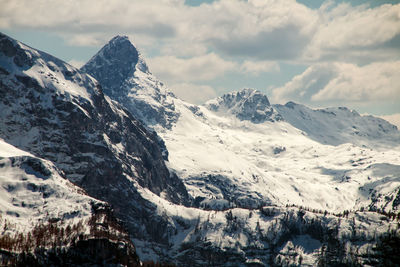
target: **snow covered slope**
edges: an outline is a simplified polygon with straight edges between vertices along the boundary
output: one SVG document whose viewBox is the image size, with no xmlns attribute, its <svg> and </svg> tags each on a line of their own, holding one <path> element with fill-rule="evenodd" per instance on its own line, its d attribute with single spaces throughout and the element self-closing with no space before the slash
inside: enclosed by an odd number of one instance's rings
<svg viewBox="0 0 400 267">
<path fill-rule="evenodd" d="M 139 266 L 139 260 L 134 246 L 128 236 L 113 215 L 108 204 L 88 196 L 83 190 L 66 179 L 63 172 L 50 161 L 38 158 L 9 144 L 0 138 L 0 261 L 3 266 L 57 266 L 61 264 L 67 266 L 80 266 L 84 263 L 93 266 L 123 263 L 129 261 L 135 263 L 128 266 Z"/>
<path fill-rule="evenodd" d="M 362 116 L 355 111 L 345 107 L 316 109 L 311 109 L 303 105 L 298 104 L 291 102 L 284 105 L 272 105 L 281 114 L 284 119 L 295 127 L 303 131 L 312 139 L 323 144 L 338 145 L 346 143 L 351 143 L 356 145 L 369 147 L 384 146 L 390 147 L 400 144 L 400 135 L 396 126 L 380 118 L 372 116 Z"/>
<path fill-rule="evenodd" d="M 394 217 L 374 212 L 362 211 L 338 213 L 332 213 L 295 207 L 266 206 L 255 209 L 234 208 L 221 211 L 205 210 L 174 205 L 154 195 L 146 189 L 140 192 L 144 197 L 152 200 L 157 206 L 156 215 L 168 218 L 168 224 L 169 246 L 165 247 L 155 243 L 150 244 L 138 239 L 134 239 L 139 254 L 142 259 L 160 258 L 175 262 L 180 266 L 314 266 L 326 261 L 327 266 L 346 266 L 357 263 L 361 266 L 369 265 L 374 266 L 386 261 L 386 265 L 391 266 L 399 259 L 397 244 L 400 230 L 397 221 Z M 383 246 L 381 240 L 386 238 L 389 242 Z"/>
<path fill-rule="evenodd" d="M 150 126 L 160 124 L 164 127 L 170 128 L 172 123 L 178 119 L 179 115 L 176 111 L 173 100 L 174 96 L 164 85 L 151 74 L 143 58 L 126 36 L 116 36 L 107 44 L 82 67 L 81 70 L 91 75 L 98 80 L 103 87 L 105 93 L 113 99 L 124 105 L 132 114 Z"/>
<path fill-rule="evenodd" d="M 156 194 L 177 203 L 189 203 L 189 197 L 181 181 L 165 167 L 158 136 L 148 131 L 130 113 L 104 95 L 100 85 L 95 79 L 54 57 L 26 46 L 19 42 L 1 34 L 0 39 L 0 111 L 0 137 L 6 142 L 35 156 L 50 161 L 65 174 L 66 178 L 81 187 L 91 196 L 111 204 L 119 218 L 125 221 L 129 228 L 148 236 L 153 234 L 156 223 L 147 223 L 144 229 L 142 220 L 152 222 L 152 206 L 140 197 L 136 188 L 146 187 Z"/>
<path fill-rule="evenodd" d="M 267 121 L 255 124 L 250 121 L 238 119 L 236 114 L 213 112 L 200 105 L 193 114 L 191 106 L 181 101 L 176 101 L 177 110 L 182 114 L 171 131 L 160 132 L 169 151 L 169 165 L 184 181 L 191 195 L 196 198 L 199 205 L 209 208 L 225 208 L 230 206 L 255 207 L 265 204 L 275 204 L 279 205 L 296 204 L 324 210 L 339 211 L 364 207 L 371 205 L 371 209 L 382 208 L 389 210 L 398 208 L 398 202 L 393 203 L 400 187 L 400 142 L 392 141 L 392 148 L 380 147 L 362 147 L 349 143 L 336 146 L 322 144 L 311 139 L 301 131 L 285 121 Z"/>
<path fill-rule="evenodd" d="M 248 89 L 230 93 L 209 101 L 203 106 L 197 106 L 187 103 L 168 94 L 164 86 L 138 64 L 140 56 L 126 37 L 115 37 L 82 68 L 101 80 L 103 73 L 116 76 L 103 78 L 107 81 L 120 78 L 125 65 L 116 60 L 104 60 L 112 56 L 120 58 L 119 46 L 135 67 L 128 75 L 123 76 L 128 82 L 108 88 L 110 95 L 134 114 L 138 114 L 136 100 L 147 106 L 163 105 L 165 99 L 174 107 L 173 114 L 179 114 L 171 120 L 162 112 L 154 115 L 154 109 L 145 114 L 139 115 L 147 122 L 150 117 L 159 119 L 151 121 L 148 125 L 162 137 L 169 153 L 168 165 L 184 182 L 196 205 L 210 209 L 222 209 L 233 206 L 252 208 L 267 204 L 285 205 L 290 204 L 303 205 L 323 210 L 338 211 L 370 206 L 371 209 L 383 208 L 387 210 L 398 209 L 397 197 L 400 186 L 400 133 L 396 127 L 378 118 L 362 116 L 345 108 L 335 108 L 315 110 L 290 102 L 286 105 L 271 105 L 267 97 L 259 91 Z M 161 92 L 165 98 L 154 97 L 154 92 Z M 117 74 L 113 74 L 106 69 L 119 70 Z M 149 77 L 155 82 L 151 84 L 145 84 Z M 128 53 L 134 53 L 131 59 Z M 170 123 L 161 123 L 164 119 Z"/>
<path fill-rule="evenodd" d="M 25 232 L 29 231 L 40 222 L 46 222 L 50 220 L 63 220 L 66 225 L 71 224 L 79 220 L 85 220 L 90 218 L 92 214 L 92 206 L 101 202 L 86 195 L 84 191 L 64 178 L 62 172 L 58 169 L 49 161 L 38 158 L 27 152 L 18 149 L 0 139 L 0 212 L 1 216 L 0 225 L 3 225 L 6 220 L 8 224 L 16 226 L 14 227 L 9 227 L 11 231 Z M 7 234 L 3 231 L 2 235 Z"/>
</svg>

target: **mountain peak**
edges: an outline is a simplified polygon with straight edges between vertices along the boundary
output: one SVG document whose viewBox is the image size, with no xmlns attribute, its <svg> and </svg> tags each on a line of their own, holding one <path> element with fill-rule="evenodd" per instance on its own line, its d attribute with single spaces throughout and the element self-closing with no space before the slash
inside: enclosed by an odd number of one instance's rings
<svg viewBox="0 0 400 267">
<path fill-rule="evenodd" d="M 131 42 L 127 36 L 115 36 L 95 55 L 80 69 L 95 78 L 102 86 L 104 93 L 112 99 L 121 103 L 137 118 L 149 125 L 153 125 L 158 123 L 170 126 L 172 122 L 176 121 L 178 114 L 175 110 L 173 99 L 165 86 L 155 77 L 150 72 L 141 54 Z"/>
<path fill-rule="evenodd" d="M 225 94 L 222 96 L 207 102 L 206 105 L 210 110 L 214 111 L 231 113 L 237 117 L 241 120 L 249 120 L 255 123 L 261 123 L 265 121 L 270 121 L 281 120 L 281 117 L 275 112 L 270 103 L 266 95 L 257 90 L 249 88 L 246 88 L 239 91 L 236 91 Z"/>
<path fill-rule="evenodd" d="M 130 41 L 128 36 L 124 35 L 118 35 L 114 37 L 108 42 L 111 43 L 119 43 L 130 42 L 128 43 L 132 44 Z"/>
<path fill-rule="evenodd" d="M 128 36 L 117 35 L 113 38 L 95 55 L 81 68 L 81 70 L 95 77 L 102 85 L 106 94 L 111 95 L 118 93 L 117 91 L 126 80 L 132 77 L 137 70 L 147 73 L 148 69 L 146 64 L 139 52 L 129 39 Z"/>
</svg>

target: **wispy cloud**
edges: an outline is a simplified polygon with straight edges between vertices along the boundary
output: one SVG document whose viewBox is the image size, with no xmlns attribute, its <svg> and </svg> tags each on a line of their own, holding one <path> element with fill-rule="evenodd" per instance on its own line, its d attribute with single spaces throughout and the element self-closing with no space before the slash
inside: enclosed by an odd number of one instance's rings
<svg viewBox="0 0 400 267">
<path fill-rule="evenodd" d="M 186 59 L 184 58 L 179 58 L 171 56 L 167 56 L 157 57 L 149 59 L 150 68 L 161 78 L 172 83 L 183 79 L 187 81 L 211 80 L 220 76 L 229 71 L 232 71 L 236 68 L 237 64 L 223 59 L 213 52 L 205 55 Z"/>
<path fill-rule="evenodd" d="M 210 49 L 217 53 L 249 60 L 286 60 L 306 62 L 322 60 L 329 61 L 350 61 L 367 63 L 376 60 L 399 58 L 400 54 L 398 47 L 400 36 L 400 5 L 382 5 L 371 9 L 367 5 L 354 7 L 349 4 L 323 5 L 318 11 L 292 0 L 279 1 L 267 0 L 251 0 L 247 1 L 231 0 L 222 0 L 194 7 L 186 6 L 183 0 L 154 0 L 140 1 L 122 0 L 108 1 L 88 0 L 78 1 L 26 0 L 12 1 L 0 0 L 0 28 L 45 29 L 62 35 L 71 43 L 89 45 L 103 43 L 116 33 L 122 33 L 136 36 L 139 43 L 146 39 L 146 44 L 176 56 L 182 56 L 181 52 L 187 56 L 210 53 Z"/>
<path fill-rule="evenodd" d="M 290 99 L 300 99 L 304 102 L 317 102 L 321 103 L 338 102 L 371 102 L 400 101 L 400 61 L 391 61 L 389 62 L 376 62 L 361 67 L 354 64 L 344 63 L 325 63 L 312 65 L 301 74 L 296 76 L 282 87 L 273 90 L 273 99 L 277 102 L 284 102 Z"/>
<path fill-rule="evenodd" d="M 254 61 L 246 60 L 241 64 L 240 71 L 244 73 L 256 76 L 266 72 L 276 72 L 280 70 L 279 65 L 277 62 L 269 61 Z"/>
<path fill-rule="evenodd" d="M 73 59 L 67 62 L 69 63 L 69 64 L 77 68 L 79 68 L 83 66 L 86 62 L 85 62 L 78 60 Z"/>
<path fill-rule="evenodd" d="M 202 104 L 206 102 L 208 100 L 217 97 L 217 94 L 215 90 L 211 86 L 195 84 L 191 83 L 180 83 L 176 84 L 172 84 L 170 87 L 171 89 L 179 98 L 191 103 L 196 104 Z"/>
</svg>

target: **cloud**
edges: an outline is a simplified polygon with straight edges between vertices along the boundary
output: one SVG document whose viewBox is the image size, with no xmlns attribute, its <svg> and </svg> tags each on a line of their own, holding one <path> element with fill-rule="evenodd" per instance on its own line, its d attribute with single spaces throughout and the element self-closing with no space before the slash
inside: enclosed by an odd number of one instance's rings
<svg viewBox="0 0 400 267">
<path fill-rule="evenodd" d="M 378 117 L 380 117 L 385 120 L 386 120 L 392 124 L 398 127 L 399 130 L 400 128 L 400 113 L 396 113 L 398 114 L 384 115 Z"/>
<path fill-rule="evenodd" d="M 306 102 L 310 101 L 311 97 L 327 84 L 327 83 L 337 75 L 337 71 L 333 64 L 316 64 L 310 66 L 302 73 L 293 77 L 292 79 L 283 86 L 278 88 L 273 89 L 272 100 L 276 103 L 284 103 L 291 100 L 294 100 L 302 102 Z"/>
<path fill-rule="evenodd" d="M 67 1 L 39 0 L 20 0 L 16 1 L 0 0 L 0 28 L 9 29 L 32 29 L 49 31 L 62 36 L 71 44 L 80 45 L 101 45 L 116 34 L 126 34 L 135 37 L 135 42 L 145 50 L 153 50 L 162 51 L 163 55 L 179 57 L 202 56 L 212 52 L 235 58 L 239 61 L 246 60 L 269 61 L 282 60 L 294 62 L 341 61 L 366 64 L 375 61 L 400 59 L 400 51 L 397 47 L 400 43 L 400 5 L 382 5 L 372 8 L 365 5 L 353 7 L 349 4 L 336 4 L 329 2 L 317 10 L 309 8 L 293 0 L 278 1 L 274 0 L 222 0 L 196 6 L 186 6 L 184 0 L 117 0 L 113 1 L 97 0 Z"/>
<path fill-rule="evenodd" d="M 184 33 L 195 41 L 203 43 L 221 53 L 227 55 L 247 58 L 268 59 L 268 60 L 293 58 L 301 55 L 308 41 L 312 38 L 312 34 L 318 17 L 317 12 L 293 1 L 252 0 L 244 1 L 220 0 L 222 1 L 216 1 L 209 5 L 202 5 L 196 9 L 196 13 L 190 18 Z"/>
<path fill-rule="evenodd" d="M 215 53 L 211 53 L 202 56 L 189 58 L 187 59 L 170 56 L 166 56 L 151 58 L 148 59 L 150 69 L 160 78 L 170 83 L 171 84 L 177 81 L 202 81 L 214 79 L 229 71 L 233 71 L 237 66 L 237 64 L 233 62 L 224 60 Z"/>
<path fill-rule="evenodd" d="M 64 37 L 69 43 L 73 43 L 76 39 L 76 45 L 86 45 L 101 44 L 114 35 L 120 33 L 151 37 L 155 39 L 160 39 L 173 37 L 176 33 L 176 19 L 184 6 L 184 1 L 168 1 L 164 0 L 160 1 L 153 0 L 141 1 L 120 0 L 110 1 L 100 0 L 64 1 L 40 0 L 26 0 L 14 1 L 0 0 L 0 28 L 29 29 L 35 29 L 51 31 Z M 89 37 L 91 42 L 82 42 L 83 36 Z"/>
<path fill-rule="evenodd" d="M 400 25 L 400 4 L 392 5 L 387 4 L 372 8 L 367 5 L 363 5 L 354 7 L 347 3 L 342 3 L 330 9 L 325 6 L 320 9 L 319 26 L 308 46 L 304 54 L 304 58 L 312 61 L 319 60 L 337 61 L 370 62 L 374 60 L 390 60 L 394 57 L 399 59 Z"/>
<path fill-rule="evenodd" d="M 261 73 L 270 72 L 276 72 L 280 70 L 279 65 L 277 62 L 267 61 L 253 61 L 247 60 L 242 63 L 242 64 L 240 68 L 240 71 L 244 73 L 249 74 L 256 76 L 260 75 Z"/>
<path fill-rule="evenodd" d="M 336 64 L 336 74 L 323 89 L 319 91 L 310 98 L 314 101 L 335 100 L 371 101 L 400 99 L 400 61 L 396 61 L 394 62 L 383 62 L 374 63 L 361 67 L 351 64 Z"/>
<path fill-rule="evenodd" d="M 101 35 L 97 34 L 74 34 L 67 38 L 66 39 L 66 40 L 69 45 L 80 46 L 95 46 L 101 44 L 105 42 L 106 41 L 101 39 L 103 39 Z"/>
<path fill-rule="evenodd" d="M 294 100 L 307 103 L 319 103 L 350 102 L 354 103 L 358 102 L 371 103 L 400 101 L 400 61 L 394 61 L 390 62 L 377 62 L 362 66 L 346 63 L 330 63 L 316 64 L 309 67 L 301 74 L 296 76 L 282 87 L 273 90 L 273 98 L 275 102 L 284 102 L 290 100 Z"/>
<path fill-rule="evenodd" d="M 196 104 L 202 104 L 206 102 L 208 100 L 217 97 L 217 93 L 216 92 L 212 87 L 205 85 L 201 85 L 189 83 L 178 83 L 180 84 L 175 84 L 170 87 L 171 89 L 179 98 L 191 103 Z"/>
<path fill-rule="evenodd" d="M 79 68 L 83 66 L 86 62 L 78 60 L 72 59 L 69 61 L 68 62 L 69 64 L 77 68 Z"/>
</svg>

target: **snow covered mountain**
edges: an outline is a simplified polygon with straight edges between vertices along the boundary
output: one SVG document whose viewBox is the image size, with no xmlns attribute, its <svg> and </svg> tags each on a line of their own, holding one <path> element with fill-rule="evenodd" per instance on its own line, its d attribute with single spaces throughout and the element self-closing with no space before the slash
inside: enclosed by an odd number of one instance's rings
<svg viewBox="0 0 400 267">
<path fill-rule="evenodd" d="M 1 169 L 0 176 L 0 209 L 1 213 L 6 215 L 7 221 L 17 227 L 13 230 L 25 232 L 29 231 L 40 221 L 47 221 L 53 219 L 60 219 L 65 220 L 67 224 L 71 221 L 82 219 L 88 219 L 91 215 L 92 205 L 101 203 L 101 202 L 86 195 L 83 190 L 62 177 L 62 172 L 54 166 L 51 162 L 38 158 L 27 152 L 20 150 L 1 140 L 0 141 L 0 165 Z"/>
<path fill-rule="evenodd" d="M 392 213 L 400 208 L 400 133 L 395 126 L 371 116 L 362 116 L 345 108 L 334 108 L 314 110 L 290 102 L 286 105 L 271 105 L 267 97 L 260 92 L 250 89 L 230 93 L 208 102 L 203 106 L 192 105 L 174 97 L 148 70 L 140 71 L 137 66 L 127 77 L 120 87 L 113 87 L 111 96 L 144 121 L 148 127 L 155 130 L 163 139 L 169 154 L 167 166 L 182 179 L 190 195 L 195 199 L 194 206 L 203 209 L 177 207 L 162 200 L 154 200 L 154 195 L 142 192 L 144 198 L 153 199 L 159 214 L 169 219 L 168 225 L 178 234 L 169 236 L 170 249 L 160 246 L 150 249 L 148 243 L 142 239 L 135 239 L 141 257 L 173 259 L 184 265 L 194 257 L 200 266 L 208 256 L 216 255 L 213 260 L 221 265 L 228 256 L 237 264 L 243 260 L 249 264 L 272 264 L 270 255 L 290 255 L 290 251 L 283 251 L 298 241 L 304 252 L 308 250 L 307 245 L 315 241 L 316 247 L 321 248 L 323 242 L 320 237 L 313 241 L 306 229 L 296 231 L 308 233 L 296 239 L 289 233 L 291 245 L 255 233 L 258 224 L 250 224 L 253 215 L 260 224 L 267 226 L 272 217 L 278 225 L 277 229 L 283 229 L 286 222 L 280 219 L 294 216 L 286 206 L 307 207 L 313 211 L 316 220 L 322 220 L 319 214 L 340 213 L 349 210 L 366 210 Z M 104 49 L 110 54 L 117 54 L 110 49 L 116 40 L 122 41 L 127 46 L 134 46 L 124 37 L 116 37 L 82 68 L 101 81 L 102 77 L 96 70 L 105 67 L 119 70 L 121 66 L 103 60 Z M 364 213 L 357 224 L 373 220 L 374 212 Z M 338 227 L 339 222 L 331 216 L 321 228 L 329 232 L 328 225 L 332 223 Z M 141 113 L 135 105 L 136 101 L 140 101 L 139 107 L 146 106 L 149 114 Z M 311 262 L 316 259 L 312 248 L 307 256 Z M 173 112 L 167 115 L 163 108 L 166 102 Z M 272 235 L 278 235 L 270 225 L 265 231 Z M 262 240 L 275 244 L 280 249 L 268 247 Z M 260 251 L 269 250 L 267 258 L 262 258 Z M 347 230 L 342 229 L 335 232 L 339 236 L 343 235 Z M 351 221 L 362 213 L 357 212 L 352 214 Z M 153 83 L 145 85 L 150 76 Z M 161 93 L 162 97 L 155 97 L 154 92 Z M 258 208 L 266 205 L 268 212 Z M 376 225 L 368 229 L 378 229 Z M 172 120 L 170 114 L 176 114 Z"/>
<path fill-rule="evenodd" d="M 110 209 L 108 204 L 88 196 L 83 190 L 64 178 L 64 173 L 51 162 L 34 156 L 11 145 L 0 139 L 0 230 L 0 263 L 4 266 L 55 266 L 61 263 L 68 265 L 116 263 L 130 262 L 132 266 L 138 265 L 139 261 L 135 248 L 112 214 L 108 213 Z M 101 222 L 104 228 L 100 230 L 97 224 Z M 106 236 L 110 238 L 99 240 L 99 238 Z M 120 258 L 114 258 L 118 253 Z"/>
<path fill-rule="evenodd" d="M 373 118 L 367 120 L 334 111 L 340 119 L 327 131 L 321 131 L 326 112 L 307 110 L 321 121 L 315 123 L 315 127 L 301 128 L 295 121 L 302 121 L 300 112 L 279 112 L 284 107 L 269 104 L 267 96 L 250 89 L 231 93 L 211 101 L 204 106 L 193 105 L 176 98 L 149 71 L 139 53 L 126 37 L 116 37 L 86 64 L 81 71 L 47 54 L 31 48 L 4 35 L 0 35 L 0 111 L 0 171 L 2 216 L 15 221 L 30 218 L 42 210 L 39 219 L 88 217 L 87 201 L 112 204 L 116 216 L 123 221 L 141 259 L 176 263 L 180 266 L 263 266 L 296 264 L 305 266 L 343 264 L 394 264 L 398 259 L 398 217 L 400 178 L 400 155 L 398 133 L 395 128 L 380 121 L 383 130 L 366 136 L 362 144 L 351 139 L 348 133 L 341 135 L 343 129 L 352 129 L 353 124 L 363 134 L 373 129 Z M 105 227 L 106 212 L 96 214 L 85 224 L 93 237 L 99 237 Z M 105 245 L 101 241 L 96 247 L 115 255 L 122 251 Z M 120 240 L 109 233 L 100 237 L 107 240 Z M 39 186 L 38 193 L 32 193 L 30 182 Z M 51 192 L 52 204 L 46 203 L 47 192 Z M 124 248 L 125 254 L 135 254 L 129 246 Z M 78 212 L 68 217 L 72 205 Z M 28 206 L 16 196 L 30 200 Z M 317 130 L 324 139 L 316 139 Z M 148 125 L 143 127 L 135 116 Z M 79 191 L 78 186 L 85 190 L 89 196 Z M 338 139 L 328 139 L 334 132 Z M 339 121 L 347 127 L 338 128 Z"/>
<path fill-rule="evenodd" d="M 316 109 L 314 110 L 302 105 L 291 102 L 284 105 L 273 105 L 276 110 L 282 115 L 285 120 L 295 127 L 303 131 L 307 136 L 316 141 L 323 144 L 327 144 L 335 146 L 346 143 L 351 143 L 360 146 L 370 147 L 383 146 L 392 147 L 400 144 L 399 132 L 397 127 L 380 118 L 372 116 L 362 116 L 355 111 L 345 107 Z"/>
<path fill-rule="evenodd" d="M 64 177 L 84 189 L 90 196 L 107 202 L 112 205 L 117 216 L 125 222 L 128 228 L 140 234 L 161 239 L 157 233 L 159 218 L 152 218 L 154 207 L 140 196 L 136 189 L 143 187 L 175 203 L 189 203 L 189 198 L 185 188 L 180 180 L 166 168 L 161 150 L 160 138 L 153 133 L 148 132 L 131 114 L 103 94 L 100 84 L 94 79 L 55 57 L 31 48 L 4 35 L 0 35 L 0 111 L 0 136 L 6 143 L 28 152 L 34 156 L 50 161 L 62 172 Z"/>
<path fill-rule="evenodd" d="M 238 118 L 237 113 L 225 112 L 214 112 L 203 106 L 197 107 L 195 113 L 180 101 L 176 101 L 177 109 L 181 116 L 170 131 L 160 132 L 169 151 L 169 165 L 184 181 L 191 195 L 196 199 L 199 205 L 209 208 L 236 206 L 243 207 L 255 207 L 265 204 L 285 205 L 289 204 L 306 205 L 313 208 L 338 211 L 363 207 L 397 209 L 399 204 L 392 205 L 392 201 L 397 198 L 400 185 L 400 133 L 394 128 L 386 134 L 393 139 L 382 139 L 381 146 L 376 146 L 380 142 L 379 137 L 371 140 L 368 147 L 358 146 L 349 142 L 336 146 L 324 144 L 311 139 L 308 135 L 285 120 L 284 113 L 279 121 L 266 121 L 262 123 L 256 123 Z M 363 123 L 368 121 L 359 116 L 359 123 L 354 122 L 354 117 L 343 116 L 342 125 L 356 125 L 360 128 L 369 129 Z M 320 126 L 314 130 L 322 135 L 336 134 L 334 131 L 322 131 Z M 280 107 L 272 106 L 275 112 Z M 343 133 L 340 129 L 336 129 L 336 133 Z M 320 121 L 326 120 L 320 115 Z M 390 143 L 391 147 L 386 146 Z"/>
<path fill-rule="evenodd" d="M 212 209 L 223 209 L 233 206 L 252 208 L 267 204 L 284 205 L 288 204 L 307 205 L 313 208 L 340 211 L 362 207 L 397 209 L 391 202 L 396 198 L 400 183 L 398 173 L 400 163 L 399 159 L 400 133 L 396 127 L 383 120 L 370 116 L 362 116 L 345 108 L 335 108 L 315 110 L 291 102 L 285 105 L 271 105 L 266 95 L 252 88 L 230 93 L 209 101 L 203 106 L 195 106 L 174 97 L 149 71 L 147 67 L 143 68 L 144 61 L 127 37 L 116 36 L 81 69 L 90 72 L 94 77 L 107 83 L 114 79 L 126 79 L 118 87 L 112 82 L 107 90 L 112 98 L 124 105 L 132 114 L 136 114 L 154 130 L 163 138 L 169 154 L 168 166 L 183 180 L 190 194 L 195 200 L 195 205 Z M 119 64 L 126 57 L 134 68 L 125 73 L 125 64 Z M 166 114 L 162 108 L 166 101 L 173 109 L 173 113 Z M 383 177 L 392 177 L 385 182 L 381 181 Z M 153 83 L 146 83 L 150 77 Z M 172 120 L 170 114 L 176 114 Z M 150 108 L 158 105 L 158 109 Z"/>
</svg>

